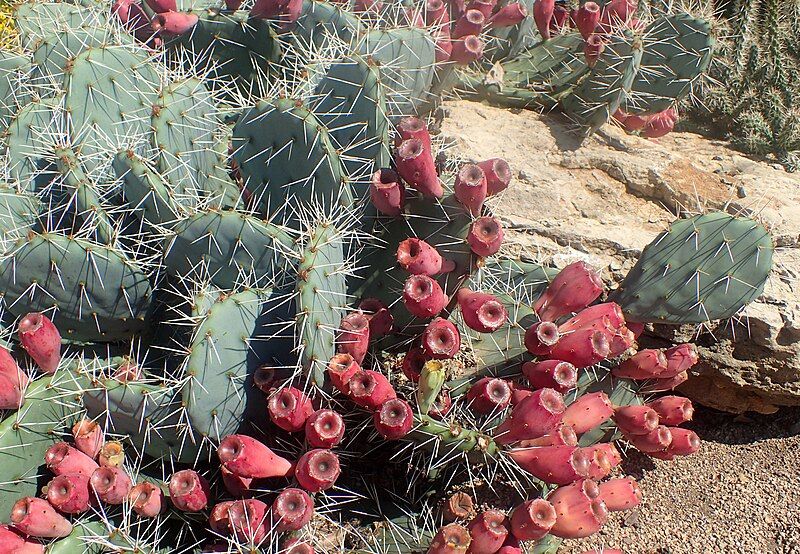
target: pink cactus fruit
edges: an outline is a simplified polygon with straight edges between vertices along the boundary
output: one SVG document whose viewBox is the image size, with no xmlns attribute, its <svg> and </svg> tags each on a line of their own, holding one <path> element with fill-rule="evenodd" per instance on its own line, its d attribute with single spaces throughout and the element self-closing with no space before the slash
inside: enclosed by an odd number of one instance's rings
<svg viewBox="0 0 800 554">
<path fill-rule="evenodd" d="M 589 536 L 597 532 L 608 519 L 608 510 L 600 494 L 599 486 L 592 480 L 581 480 L 565 486 L 559 487 L 548 496 L 548 500 L 553 504 L 557 515 L 555 524 L 551 530 L 551 534 L 563 538 L 581 538 Z"/>
<path fill-rule="evenodd" d="M 402 118 L 397 124 L 396 129 L 397 133 L 395 139 L 395 146 L 399 146 L 404 141 L 410 139 L 420 139 L 423 143 L 424 147 L 431 150 L 431 140 L 430 133 L 424 120 L 415 116 L 408 116 Z M 445 9 L 443 4 L 441 9 Z"/>
<path fill-rule="evenodd" d="M 128 32 L 132 34 L 141 42 L 147 42 L 153 34 L 150 25 L 149 17 L 137 0 L 116 0 L 112 6 L 112 12 L 119 20 Z"/>
<path fill-rule="evenodd" d="M 442 26 L 431 31 L 435 44 L 435 59 L 436 63 L 444 63 L 450 60 L 453 46 L 448 26 Z"/>
<path fill-rule="evenodd" d="M 437 174 L 435 164 L 430 145 L 425 143 L 423 139 L 417 138 L 411 138 L 403 141 L 397 148 L 395 158 L 396 171 L 404 181 L 426 197 L 435 198 L 442 198 L 444 191 Z"/>
<path fill-rule="evenodd" d="M 413 382 L 418 382 L 424 365 L 427 360 L 424 352 L 422 348 L 414 346 L 407 352 L 402 361 L 401 370 L 406 377 Z"/>
<path fill-rule="evenodd" d="M 660 420 L 658 413 L 649 406 L 633 405 L 616 407 L 614 413 L 614 419 L 621 432 L 627 435 L 644 435 L 648 434 L 658 427 Z"/>
<path fill-rule="evenodd" d="M 168 484 L 172 504 L 179 510 L 187 512 L 197 512 L 206 508 L 211 493 L 208 481 L 194 470 L 188 469 L 176 472 L 171 477 Z"/>
<path fill-rule="evenodd" d="M 671 378 L 689 370 L 698 362 L 699 356 L 696 345 L 689 343 L 684 343 L 664 351 L 667 368 L 656 376 L 660 379 Z"/>
<path fill-rule="evenodd" d="M 688 456 L 698 451 L 701 445 L 701 441 L 697 434 L 693 431 L 676 427 L 669 427 L 672 439 L 667 449 L 670 454 L 681 456 Z"/>
<path fill-rule="evenodd" d="M 0 410 L 17 410 L 24 402 L 24 389 L 19 385 L 19 381 L 15 382 L 9 377 L 4 374 L 0 373 Z"/>
<path fill-rule="evenodd" d="M 409 433 L 413 425 L 413 411 L 408 402 L 397 398 L 393 398 L 384 402 L 377 411 L 374 412 L 373 417 L 375 427 L 379 434 L 389 440 L 400 439 Z"/>
<path fill-rule="evenodd" d="M 176 0 L 145 0 L 145 2 L 150 8 L 153 12 L 158 13 L 164 13 L 170 11 L 178 11 Z"/>
<path fill-rule="evenodd" d="M 570 333 L 562 334 L 557 343 L 551 347 L 548 357 L 565 361 L 572 363 L 575 367 L 580 369 L 594 365 L 607 358 L 610 353 L 610 343 L 607 335 L 603 332 L 590 329 L 581 329 Z"/>
<path fill-rule="evenodd" d="M 544 356 L 549 355 L 552 349 L 560 339 L 560 335 L 558 327 L 552 322 L 543 321 L 535 324 L 527 329 L 524 338 L 524 343 L 528 352 L 537 356 Z"/>
<path fill-rule="evenodd" d="M 642 136 L 649 138 L 659 138 L 664 136 L 673 130 L 678 119 L 677 111 L 672 107 L 656 114 L 651 115 L 647 120 L 645 125 L 641 131 Z"/>
<path fill-rule="evenodd" d="M 528 448 L 542 446 L 576 446 L 578 442 L 577 436 L 574 430 L 571 426 L 562 423 L 552 431 L 540 437 L 520 441 L 517 445 L 521 448 Z"/>
<path fill-rule="evenodd" d="M 526 387 L 517 383 L 512 383 L 512 388 L 511 405 L 515 406 L 534 393 L 534 390 L 528 387 Z"/>
<path fill-rule="evenodd" d="M 425 13 L 424 15 L 426 24 L 430 26 L 438 24 L 445 24 L 450 21 L 446 3 L 442 0 L 427 0 L 425 4 Z"/>
<path fill-rule="evenodd" d="M 583 262 L 575 262 L 567 266 L 560 271 L 534 305 L 534 309 L 542 321 L 555 321 L 562 317 L 584 309 L 601 295 L 603 288 L 603 284 L 599 274 L 595 269 Z"/>
<path fill-rule="evenodd" d="M 229 528 L 229 532 L 240 541 L 258 544 L 264 540 L 267 534 L 269 523 L 269 508 L 264 502 L 254 499 L 246 499 L 244 500 L 237 500 L 228 506 L 228 512 L 227 516 Z"/>
<path fill-rule="evenodd" d="M 482 257 L 487 257 L 496 254 L 499 250 L 503 240 L 503 229 L 500 221 L 496 218 L 488 216 L 483 216 L 475 220 L 472 224 L 468 233 L 467 241 L 473 253 Z"/>
<path fill-rule="evenodd" d="M 485 24 L 485 16 L 481 11 L 474 9 L 467 9 L 466 12 L 457 19 L 453 28 L 452 34 L 453 38 L 459 38 L 471 35 L 479 35 Z"/>
<path fill-rule="evenodd" d="M 685 371 L 678 374 L 673 377 L 656 379 L 640 389 L 639 392 L 645 394 L 669 391 L 673 390 L 681 384 L 688 380 L 688 372 Z"/>
<path fill-rule="evenodd" d="M 575 366 L 567 362 L 556 360 L 547 360 L 540 362 L 525 362 L 522 367 L 522 372 L 528 380 L 530 384 L 534 389 L 547 388 L 551 388 L 563 394 L 572 389 L 576 386 L 578 374 Z"/>
<path fill-rule="evenodd" d="M 10 519 L 13 528 L 31 537 L 42 538 L 62 538 L 68 536 L 72 531 L 72 526 L 69 521 L 59 514 L 46 500 L 32 497 L 24 497 L 14 503 L 11 510 Z"/>
<path fill-rule="evenodd" d="M 613 405 L 605 392 L 597 392 L 584 395 L 580 397 L 566 408 L 562 418 L 563 423 L 570 425 L 574 428 L 575 432 L 579 435 L 597 427 L 604 422 L 611 418 L 614 413 Z"/>
<path fill-rule="evenodd" d="M 45 550 L 43 545 L 35 540 L 27 537 L 27 536 L 14 528 L 7 525 L 0 525 L 0 553 L 5 554 L 44 554 Z"/>
<path fill-rule="evenodd" d="M 301 390 L 293 387 L 285 387 L 276 392 L 269 398 L 268 405 L 268 411 L 270 419 L 275 425 L 289 432 L 297 432 L 303 429 L 308 418 L 314 411 L 311 401 Z"/>
<path fill-rule="evenodd" d="M 625 112 L 621 109 L 619 109 L 612 115 L 613 119 L 621 125 L 626 132 L 635 132 L 641 130 L 646 125 L 648 118 L 647 116 L 642 116 L 630 114 Z"/>
<path fill-rule="evenodd" d="M 423 319 L 429 319 L 437 315 L 444 309 L 448 302 L 448 299 L 438 282 L 426 275 L 410 275 L 405 283 L 403 290 L 403 303 L 409 313 L 416 317 Z"/>
<path fill-rule="evenodd" d="M 584 329 L 600 330 L 605 332 L 611 329 L 616 331 L 626 326 L 626 322 L 620 306 L 612 302 L 591 305 L 582 309 L 576 314 L 563 323 L 558 327 L 559 331 L 563 333 Z"/>
<path fill-rule="evenodd" d="M 234 501 L 224 501 L 218 503 L 212 507 L 209 516 L 209 527 L 215 534 L 224 536 L 230 534 L 230 522 L 228 512 Z"/>
<path fill-rule="evenodd" d="M 608 443 L 601 443 L 584 448 L 590 458 L 590 464 L 587 477 L 590 479 L 599 481 L 609 476 L 614 467 L 621 461 L 621 457 L 612 444 Z M 614 456 L 609 452 L 614 449 Z"/>
<path fill-rule="evenodd" d="M 472 291 L 467 288 L 462 288 L 458 292 L 456 297 L 465 323 L 469 328 L 481 333 L 491 333 L 496 331 L 508 321 L 508 313 L 502 303 L 490 294 Z"/>
<path fill-rule="evenodd" d="M 356 13 L 380 13 L 384 3 L 380 0 L 355 0 L 353 6 L 353 11 Z"/>
<path fill-rule="evenodd" d="M 271 509 L 272 514 L 276 520 L 276 530 L 280 533 L 284 532 L 297 531 L 306 525 L 312 518 L 314 511 L 314 504 L 313 500 L 305 491 L 295 488 L 287 488 L 280 492 L 273 502 Z"/>
<path fill-rule="evenodd" d="M 370 198 L 372 203 L 379 212 L 385 215 L 393 217 L 398 217 L 402 212 L 405 202 L 405 188 L 401 182 L 398 174 L 394 170 L 384 168 L 378 170 L 373 174 L 370 185 Z"/>
<path fill-rule="evenodd" d="M 26 387 L 30 379 L 28 376 L 19 366 L 8 350 L 0 346 L 0 376 L 9 380 L 17 389 L 22 390 Z"/>
<path fill-rule="evenodd" d="M 550 37 L 550 27 L 554 15 L 555 5 L 555 0 L 535 0 L 533 7 L 533 15 L 535 23 L 540 34 L 544 40 L 548 40 Z"/>
<path fill-rule="evenodd" d="M 522 550 L 518 539 L 512 534 L 508 536 L 508 537 L 504 545 L 498 550 L 496 554 L 524 554 Z"/>
<path fill-rule="evenodd" d="M 370 338 L 375 339 L 391 333 L 393 329 L 393 317 L 390 310 L 383 302 L 376 298 L 365 298 L 359 304 L 359 310 L 363 311 L 369 319 Z"/>
<path fill-rule="evenodd" d="M 137 484 L 130 489 L 128 496 L 128 502 L 135 513 L 142 517 L 151 518 L 157 516 L 166 510 L 167 504 L 162 490 L 154 484 L 145 481 Z"/>
<path fill-rule="evenodd" d="M 608 32 L 615 27 L 626 26 L 631 19 L 635 14 L 638 4 L 638 0 L 612 0 L 604 6 L 601 16 L 601 22 L 604 32 Z"/>
<path fill-rule="evenodd" d="M 463 526 L 456 523 L 451 523 L 441 528 L 434 537 L 430 544 L 427 554 L 459 554 L 466 553 L 471 543 L 471 537 L 468 529 Z"/>
<path fill-rule="evenodd" d="M 256 0 L 250 12 L 250 17 L 257 19 L 277 19 L 281 21 L 282 26 L 286 27 L 298 19 L 303 3 L 296 0 Z"/>
<path fill-rule="evenodd" d="M 251 490 L 253 478 L 243 477 L 232 472 L 225 466 L 222 465 L 220 467 L 220 471 L 224 487 L 233 497 L 242 497 L 249 496 Z"/>
<path fill-rule="evenodd" d="M 452 46 L 452 51 L 449 59 L 459 65 L 465 66 L 478 60 L 482 57 L 485 44 L 477 35 L 466 35 L 451 42 Z"/>
<path fill-rule="evenodd" d="M 341 392 L 346 394 L 349 390 L 349 382 L 353 375 L 362 370 L 359 363 L 355 361 L 350 354 L 336 354 L 330 359 L 327 369 L 328 375 L 334 387 Z"/>
<path fill-rule="evenodd" d="M 492 196 L 501 192 L 509 186 L 512 176 L 509 164 L 503 158 L 493 158 L 479 162 L 477 164 L 483 171 L 487 180 L 487 195 Z"/>
<path fill-rule="evenodd" d="M 663 451 L 667 450 L 672 441 L 672 434 L 670 429 L 663 425 L 659 425 L 656 429 L 645 435 L 626 435 L 626 439 L 637 449 L 642 452 L 647 453 Z"/>
<path fill-rule="evenodd" d="M 488 510 L 481 513 L 469 523 L 468 528 L 471 538 L 469 549 L 470 554 L 494 554 L 503 544 L 509 533 L 508 526 L 508 521 L 506 517 L 502 512 L 495 510 Z"/>
<path fill-rule="evenodd" d="M 397 250 L 396 257 L 399 264 L 408 272 L 415 275 L 426 275 L 431 277 L 441 273 L 444 262 L 441 256 L 435 248 L 423 240 L 414 238 L 409 238 L 400 243 Z"/>
<path fill-rule="evenodd" d="M 475 383 L 469 390 L 467 394 L 467 399 L 470 409 L 475 412 L 481 414 L 486 414 L 494 412 L 499 412 L 510 404 L 512 393 L 511 387 L 507 381 L 498 378 L 484 377 Z"/>
<path fill-rule="evenodd" d="M 584 54 L 586 62 L 589 67 L 593 67 L 605 49 L 605 42 L 602 35 L 594 34 L 585 41 L 584 50 Z"/>
<path fill-rule="evenodd" d="M 460 334 L 455 325 L 451 322 L 442 318 L 437 318 L 428 324 L 422 335 L 422 346 L 426 356 L 430 359 L 446 359 L 454 357 L 460 350 L 461 343 Z"/>
<path fill-rule="evenodd" d="M 692 403 L 688 398 L 676 396 L 664 396 L 653 401 L 647 404 L 648 407 L 653 409 L 658 415 L 660 423 L 669 426 L 677 426 L 692 420 L 694 411 Z"/>
<path fill-rule="evenodd" d="M 554 484 L 564 485 L 588 476 L 593 454 L 581 448 L 573 446 L 547 446 L 534 448 L 512 449 L 508 455 L 522 468 L 544 482 Z"/>
<path fill-rule="evenodd" d="M 494 10 L 498 0 L 472 0 L 466 7 L 467 10 L 477 10 L 481 12 L 487 20 L 491 16 Z"/>
<path fill-rule="evenodd" d="M 295 473 L 295 477 L 302 488 L 310 492 L 317 492 L 331 488 L 335 483 L 341 472 L 338 456 L 330 450 L 322 449 L 314 449 L 303 454 L 298 461 Z"/>
<path fill-rule="evenodd" d="M 511 515 L 510 521 L 512 534 L 517 539 L 525 541 L 538 540 L 545 536 L 556 522 L 556 513 L 552 504 L 546 500 L 540 498 L 524 502 L 515 508 Z"/>
<path fill-rule="evenodd" d="M 78 473 L 90 477 L 98 465 L 94 460 L 79 450 L 69 445 L 65 442 L 59 442 L 52 445 L 45 453 L 45 462 L 49 470 L 55 475 L 60 475 Z"/>
<path fill-rule="evenodd" d="M 63 474 L 55 477 L 46 485 L 46 496 L 49 503 L 60 512 L 66 514 L 78 514 L 89 510 L 91 504 L 94 498 L 90 490 L 90 477 L 79 473 L 72 474 Z"/>
<path fill-rule="evenodd" d="M 81 419 L 73 425 L 72 432 L 75 446 L 81 451 L 91 458 L 96 458 L 104 442 L 104 434 L 102 429 L 96 422 L 86 419 Z"/>
<path fill-rule="evenodd" d="M 151 21 L 151 27 L 155 33 L 166 34 L 172 36 L 178 36 L 183 35 L 189 32 L 196 26 L 199 21 L 197 14 L 171 11 L 162 13 L 156 14 Z"/>
<path fill-rule="evenodd" d="M 61 337 L 56 327 L 48 317 L 38 312 L 25 314 L 19 323 L 18 332 L 22 346 L 43 372 L 51 374 L 55 372 L 61 359 Z"/>
<path fill-rule="evenodd" d="M 657 378 L 667 370 L 667 359 L 663 351 L 656 349 L 646 349 L 641 350 L 612 370 L 614 377 L 642 380 Z"/>
<path fill-rule="evenodd" d="M 456 176 L 454 187 L 454 193 L 457 200 L 474 216 L 479 215 L 483 206 L 484 201 L 487 196 L 487 179 L 482 169 L 477 164 L 465 164 L 460 169 Z"/>
<path fill-rule="evenodd" d="M 533 439 L 548 434 L 558 427 L 561 422 L 565 407 L 562 395 L 553 389 L 543 388 L 535 392 L 514 407 L 510 415 L 494 432 L 495 441 L 501 444 L 507 444 L 522 440 Z"/>
<path fill-rule="evenodd" d="M 575 18 L 575 24 L 584 39 L 587 40 L 594 32 L 600 20 L 601 10 L 600 6 L 596 2 L 590 1 L 585 3 L 576 11 Z"/>
<path fill-rule="evenodd" d="M 396 398 L 396 392 L 387 378 L 379 372 L 368 370 L 362 370 L 353 375 L 349 382 L 349 390 L 348 395 L 351 400 L 356 404 L 371 411 L 375 411 L 386 401 L 392 398 Z"/>
<path fill-rule="evenodd" d="M 118 505 L 123 503 L 127 497 L 132 485 L 130 478 L 124 470 L 118 467 L 99 467 L 93 473 L 90 479 L 90 483 L 93 490 L 100 500 L 107 504 L 114 505 Z"/>
<path fill-rule="evenodd" d="M 361 311 L 351 313 L 342 318 L 340 325 L 340 330 L 337 340 L 337 347 L 339 352 L 350 354 L 357 363 L 362 364 L 365 357 L 369 346 L 370 333 L 369 335 L 369 318 Z"/>
<path fill-rule="evenodd" d="M 314 448 L 331 448 L 339 444 L 344 436 L 345 428 L 344 420 L 338 412 L 328 409 L 322 409 L 315 412 L 306 420 L 305 427 L 305 434 L 307 443 Z"/>
<path fill-rule="evenodd" d="M 243 477 L 259 479 L 260 478 L 283 477 L 290 473 L 292 466 L 291 462 L 273 453 L 267 446 L 253 438 L 245 435 L 234 435 L 225 436 L 220 443 L 217 451 L 220 461 L 229 471 Z"/>
<path fill-rule="evenodd" d="M 622 511 L 630 509 L 640 504 L 642 499 L 642 493 L 637 481 L 632 478 L 615 478 L 599 484 L 600 497 L 603 499 L 609 511 Z"/>
<path fill-rule="evenodd" d="M 528 13 L 527 9 L 522 2 L 512 2 L 499 9 L 488 21 L 488 26 L 493 29 L 497 28 L 510 27 L 519 24 L 527 17 Z"/>
</svg>

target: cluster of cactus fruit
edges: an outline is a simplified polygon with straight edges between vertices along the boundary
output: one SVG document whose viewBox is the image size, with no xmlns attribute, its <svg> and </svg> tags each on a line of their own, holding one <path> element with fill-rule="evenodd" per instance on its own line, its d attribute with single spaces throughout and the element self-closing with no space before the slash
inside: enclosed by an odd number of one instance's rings
<svg viewBox="0 0 800 554">
<path fill-rule="evenodd" d="M 773 244 L 765 229 L 751 219 L 714 212 L 679 220 L 647 247 L 622 284 L 606 297 L 598 272 L 580 261 L 561 270 L 502 256 L 503 226 L 489 206 L 512 183 L 512 170 L 502 158 L 473 162 L 442 159 L 440 141 L 412 111 L 424 110 L 454 78 L 453 64 L 480 63 L 473 51 L 505 48 L 491 33 L 512 29 L 520 42 L 542 7 L 487 3 L 410 6 L 357 2 L 352 7 L 314 1 L 256 2 L 251 8 L 150 0 L 145 3 L 26 3 L 14 12 L 21 48 L 2 52 L 3 187 L 0 208 L 0 277 L 4 349 L 0 348 L 0 542 L 15 552 L 319 552 L 521 552 L 520 542 L 541 553 L 557 547 L 558 540 L 596 533 L 611 510 L 631 508 L 641 497 L 634 480 L 611 477 L 622 458 L 615 440 L 664 460 L 698 450 L 698 438 L 678 425 L 691 419 L 691 403 L 675 396 L 648 397 L 679 385 L 697 359 L 692 345 L 638 351 L 637 338 L 647 323 L 685 324 L 732 317 L 760 294 L 771 267 Z M 609 37 L 586 79 L 595 79 L 607 53 L 627 42 Z M 493 509 L 478 514 L 455 510 L 468 495 Z"/>
</svg>

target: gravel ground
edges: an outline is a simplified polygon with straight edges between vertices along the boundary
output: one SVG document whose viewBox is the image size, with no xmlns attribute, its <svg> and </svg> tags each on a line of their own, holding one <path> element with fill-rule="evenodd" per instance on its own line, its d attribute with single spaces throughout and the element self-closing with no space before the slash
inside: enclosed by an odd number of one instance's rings
<svg viewBox="0 0 800 554">
<path fill-rule="evenodd" d="M 576 554 L 591 548 L 618 548 L 629 554 L 800 554 L 800 409 L 786 409 L 774 415 L 749 418 L 732 416 L 698 408 L 691 426 L 705 440 L 701 451 L 693 456 L 671 462 L 655 461 L 632 450 L 623 467 L 625 472 L 638 478 L 644 494 L 644 502 L 634 510 L 613 514 L 604 529 L 593 537 L 579 541 L 566 541 L 559 554 Z"/>
</svg>

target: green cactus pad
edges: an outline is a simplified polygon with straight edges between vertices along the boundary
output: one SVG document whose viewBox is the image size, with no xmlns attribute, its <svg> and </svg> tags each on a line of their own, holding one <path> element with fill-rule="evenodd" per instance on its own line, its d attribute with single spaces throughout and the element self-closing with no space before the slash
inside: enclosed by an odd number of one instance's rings
<svg viewBox="0 0 800 554">
<path fill-rule="evenodd" d="M 35 42 L 53 33 L 68 31 L 88 30 L 107 27 L 108 19 L 104 12 L 94 9 L 86 9 L 74 4 L 65 2 L 50 3 L 46 2 L 27 2 L 19 5 L 14 12 L 14 20 L 15 26 L 20 35 L 21 42 L 24 49 L 31 50 Z"/>
<path fill-rule="evenodd" d="M 25 106 L 29 100 L 30 96 L 23 87 L 29 76 L 32 66 L 28 56 L 6 51 L 0 51 L 0 128 L 5 128 L 20 106 Z"/>
<path fill-rule="evenodd" d="M 123 190 L 125 199 L 136 214 L 140 215 L 150 224 L 164 225 L 173 223 L 185 214 L 184 210 L 175 198 L 169 183 L 147 162 L 139 157 L 132 151 L 123 151 L 118 154 L 113 162 L 113 166 L 118 177 L 123 180 Z"/>
<path fill-rule="evenodd" d="M 90 520 L 78 520 L 73 522 L 73 532 L 68 536 L 57 540 L 48 546 L 46 552 L 48 554 L 72 554 L 76 552 L 83 554 L 103 554 L 108 551 L 105 547 L 109 545 L 124 547 L 120 541 L 119 532 L 115 529 L 109 529 L 101 522 Z M 146 549 L 142 549 L 143 554 Z"/>
<path fill-rule="evenodd" d="M 637 263 L 609 299 L 621 305 L 627 321 L 675 324 L 695 324 L 732 317 L 744 306 L 760 296 L 771 268 L 774 247 L 771 237 L 761 225 L 751 219 L 732 216 L 718 211 L 674 222 L 670 228 L 644 249 Z"/>
<path fill-rule="evenodd" d="M 0 252 L 5 253 L 20 239 L 26 236 L 28 232 L 34 225 L 43 207 L 42 203 L 37 197 L 0 185 Z"/>
<path fill-rule="evenodd" d="M 37 79 L 48 80 L 60 86 L 63 80 L 65 69 L 77 55 L 88 48 L 99 47 L 112 42 L 107 30 L 103 28 L 70 29 L 72 28 L 45 35 L 36 41 L 36 48 L 33 52 L 33 60 L 36 65 L 33 77 Z M 133 45 L 133 39 L 128 35 L 120 35 L 120 37 L 127 37 L 125 44 Z"/>
<path fill-rule="evenodd" d="M 57 234 L 33 234 L 19 242 L 0 266 L 0 290 L 4 291 L 4 303 L 12 315 L 20 316 L 32 311 L 56 310 L 52 317 L 64 340 L 108 342 L 127 338 L 145 329 L 147 313 L 151 303 L 151 287 L 146 275 L 120 252 L 102 245 Z"/>
<path fill-rule="evenodd" d="M 303 6 L 299 17 L 292 29 L 291 39 L 299 46 L 300 50 L 319 50 L 331 36 L 345 43 L 350 43 L 363 32 L 363 27 L 358 18 L 351 12 L 331 2 L 315 0 L 303 0 Z"/>
<path fill-rule="evenodd" d="M 710 25 L 707 21 L 694 18 L 686 12 L 672 15 L 659 17 L 648 26 L 643 35 L 643 52 L 640 67 L 629 94 L 621 107 L 626 113 L 643 114 L 650 114 L 659 112 L 669 108 L 690 93 L 692 87 L 702 76 L 710 65 L 715 44 Z"/>
<path fill-rule="evenodd" d="M 14 115 L 4 135 L 4 144 L 6 151 L 9 175 L 12 181 L 23 189 L 31 192 L 44 187 L 53 179 L 55 168 L 46 172 L 56 139 L 61 113 L 59 107 L 64 97 L 44 98 L 27 105 Z"/>
</svg>

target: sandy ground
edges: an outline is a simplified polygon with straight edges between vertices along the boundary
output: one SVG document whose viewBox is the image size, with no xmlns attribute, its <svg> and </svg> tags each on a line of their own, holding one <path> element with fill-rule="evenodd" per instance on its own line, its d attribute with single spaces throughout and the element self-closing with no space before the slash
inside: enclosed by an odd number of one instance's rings
<svg viewBox="0 0 800 554">
<path fill-rule="evenodd" d="M 691 427 L 704 439 L 703 449 L 694 456 L 670 462 L 653 460 L 632 450 L 623 467 L 626 472 L 639 478 L 644 495 L 644 502 L 632 511 L 613 514 L 605 528 L 596 536 L 580 541 L 567 541 L 558 553 L 577 554 L 591 548 L 618 548 L 629 554 L 800 554 L 800 409 L 783 409 L 773 416 L 735 417 L 700 408 Z"/>
</svg>

